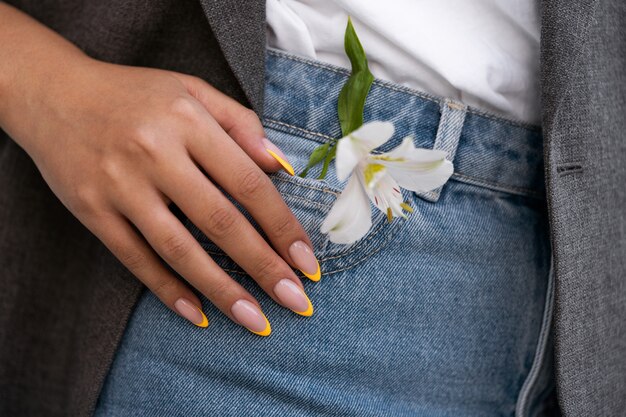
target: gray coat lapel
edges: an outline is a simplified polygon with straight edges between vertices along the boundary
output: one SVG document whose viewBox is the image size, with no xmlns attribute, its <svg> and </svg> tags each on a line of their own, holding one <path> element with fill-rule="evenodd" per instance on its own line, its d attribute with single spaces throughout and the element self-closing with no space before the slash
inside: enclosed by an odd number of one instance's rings
<svg viewBox="0 0 626 417">
<path fill-rule="evenodd" d="M 560 101 L 570 82 L 572 73 L 576 71 L 581 54 L 598 0 L 544 0 L 541 4 L 541 87 L 543 103 L 544 122 L 551 121 Z"/>
<path fill-rule="evenodd" d="M 252 106 L 260 115 L 262 111 L 264 86 L 265 26 L 265 0 L 199 0 L 215 36 L 219 43 L 223 53 Z"/>
<path fill-rule="evenodd" d="M 623 140 L 626 127 L 626 3 L 622 0 L 545 0 L 542 5 L 541 62 L 541 82 L 547 195 L 555 268 L 555 302 L 554 327 L 556 383 L 562 414 L 566 416 L 623 416 L 626 408 L 626 360 L 623 353 L 626 342 L 626 225 L 626 147 Z"/>
</svg>

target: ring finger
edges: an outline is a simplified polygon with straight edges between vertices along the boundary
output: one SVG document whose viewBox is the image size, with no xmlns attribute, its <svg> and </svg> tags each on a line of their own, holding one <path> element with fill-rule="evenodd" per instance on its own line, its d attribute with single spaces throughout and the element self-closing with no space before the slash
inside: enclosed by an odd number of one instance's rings
<svg viewBox="0 0 626 417">
<path fill-rule="evenodd" d="M 266 336 L 270 334 L 271 328 L 269 323 L 256 299 L 222 270 L 210 257 L 182 224 L 168 208 L 157 194 L 150 196 L 142 196 L 140 205 L 120 208 L 126 217 L 137 227 L 144 237 L 161 258 L 188 282 L 206 296 L 217 308 L 234 321 L 256 334 Z"/>
<path fill-rule="evenodd" d="M 190 219 L 210 239 L 223 250 L 254 279 L 267 294 L 280 304 L 303 316 L 310 316 L 313 312 L 312 304 L 306 295 L 300 281 L 291 268 L 272 248 L 243 215 L 209 180 L 190 159 L 186 162 L 179 162 L 170 164 L 166 174 L 158 177 L 158 186 Z"/>
</svg>

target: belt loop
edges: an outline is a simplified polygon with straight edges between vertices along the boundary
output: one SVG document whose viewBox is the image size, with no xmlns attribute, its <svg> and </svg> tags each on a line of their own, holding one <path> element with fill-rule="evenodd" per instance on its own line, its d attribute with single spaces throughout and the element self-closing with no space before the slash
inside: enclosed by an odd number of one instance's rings
<svg viewBox="0 0 626 417">
<path fill-rule="evenodd" d="M 433 148 L 434 149 L 447 151 L 447 159 L 453 163 L 463 127 L 468 106 L 463 103 L 446 98 L 441 104 L 441 116 Z M 443 186 L 427 192 L 415 193 L 420 197 L 431 202 L 437 202 L 440 196 Z"/>
</svg>

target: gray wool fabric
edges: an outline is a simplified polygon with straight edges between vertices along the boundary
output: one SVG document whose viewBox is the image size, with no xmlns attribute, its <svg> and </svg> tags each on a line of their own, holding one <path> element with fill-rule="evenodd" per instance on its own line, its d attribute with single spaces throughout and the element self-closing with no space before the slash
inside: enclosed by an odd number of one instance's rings
<svg viewBox="0 0 626 417">
<path fill-rule="evenodd" d="M 565 416 L 626 416 L 626 3 L 622 0 L 604 1 L 596 0 L 558 1 L 544 2 L 542 21 L 541 81 L 543 98 L 543 128 L 545 140 L 546 176 L 552 239 L 555 258 L 556 286 L 554 334 L 557 384 L 560 405 Z"/>
<path fill-rule="evenodd" d="M 626 3 L 622 0 L 553 0 L 542 2 L 541 77 L 546 180 L 556 283 L 554 329 L 557 392 L 560 409 L 565 416 L 623 416 L 626 404 L 626 140 Z M 0 130 L 0 350 L 0 416 L 90 416 L 129 317 L 143 287 L 77 219 L 55 197 L 26 153 Z M 264 0 L 27 0 L 9 1 L 72 41 L 95 58 L 116 63 L 164 68 L 198 76 L 262 114 L 264 65 Z"/>
<path fill-rule="evenodd" d="M 30 157 L 0 130 L 0 416 L 86 416 L 91 414 L 128 319 L 142 289 L 140 282 L 64 207 L 47 186 Z M 95 58 L 116 63 L 169 69 L 198 76 L 244 103 L 248 102 L 220 48 L 201 5 L 197 0 L 46 0 L 14 0 L 8 1 L 69 39 Z M 256 61 L 256 73 L 264 58 L 263 3 L 257 1 L 257 7 L 242 7 L 253 2 L 241 1 L 237 25 L 245 33 L 246 22 L 257 22 L 246 45 L 242 46 L 239 65 Z M 262 100 L 262 72 L 256 77 L 257 90 L 252 94 L 259 104 Z M 207 1 L 204 5 L 208 10 L 213 4 Z M 247 49 L 256 42 L 256 50 Z"/>
</svg>

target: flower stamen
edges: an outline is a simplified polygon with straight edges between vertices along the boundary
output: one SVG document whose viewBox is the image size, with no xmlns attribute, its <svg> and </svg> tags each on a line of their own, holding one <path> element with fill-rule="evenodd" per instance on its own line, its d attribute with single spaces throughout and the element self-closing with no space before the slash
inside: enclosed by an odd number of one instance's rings
<svg viewBox="0 0 626 417">
<path fill-rule="evenodd" d="M 400 206 L 405 210 L 410 213 L 413 213 L 414 210 L 413 209 L 407 202 L 402 202 L 404 203 L 400 203 Z"/>
<path fill-rule="evenodd" d="M 404 162 L 406 158 L 398 157 L 396 158 L 384 155 L 370 155 L 371 159 L 384 161 L 391 162 Z"/>
<path fill-rule="evenodd" d="M 372 225 L 370 202 L 383 213 L 389 224 L 397 217 L 407 219 L 407 215 L 415 211 L 403 197 L 403 189 L 415 192 L 432 190 L 444 184 L 453 173 L 453 164 L 447 160 L 444 151 L 416 148 L 411 137 L 405 137 L 400 145 L 386 153 L 374 155 L 373 151 L 388 141 L 393 135 L 393 125 L 388 122 L 373 121 L 363 125 L 348 136 L 338 140 L 335 163 L 338 179 L 342 180 L 348 179 L 348 183 L 332 207 L 320 230 L 324 233 L 330 233 L 330 242 L 346 244 L 354 242 L 364 236 Z"/>
</svg>

